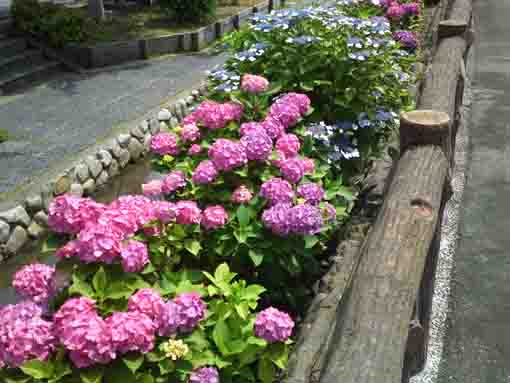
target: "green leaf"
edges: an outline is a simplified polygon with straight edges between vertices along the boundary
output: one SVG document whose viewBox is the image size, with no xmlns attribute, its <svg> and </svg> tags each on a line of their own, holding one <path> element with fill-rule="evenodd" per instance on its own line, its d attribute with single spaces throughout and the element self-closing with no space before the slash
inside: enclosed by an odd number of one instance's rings
<svg viewBox="0 0 510 383">
<path fill-rule="evenodd" d="M 95 274 L 92 280 L 92 284 L 98 296 L 104 296 L 107 285 L 107 279 L 106 274 L 103 267 L 101 266 L 97 272 Z"/>
<path fill-rule="evenodd" d="M 80 377 L 82 382 L 85 383 L 101 383 L 102 381 L 103 376 L 104 372 L 101 368 L 93 367 L 87 370 L 80 370 Z"/>
<path fill-rule="evenodd" d="M 33 378 L 29 377 L 5 377 L 5 383 L 26 383 L 28 382 Z"/>
<path fill-rule="evenodd" d="M 169 359 L 162 359 L 158 364 L 160 371 L 161 374 L 164 375 L 172 372 L 175 371 L 175 363 Z"/>
<path fill-rule="evenodd" d="M 272 383 L 274 378 L 275 372 L 275 370 L 273 364 L 270 359 L 263 358 L 259 360 L 258 367 L 258 378 L 264 383 Z"/>
<path fill-rule="evenodd" d="M 256 337 L 252 336 L 247 339 L 247 343 L 249 344 L 256 345 L 262 347 L 266 347 L 268 344 L 266 340 Z"/>
<path fill-rule="evenodd" d="M 269 356 L 270 360 L 278 367 L 281 369 L 285 369 L 288 361 L 288 350 L 287 346 L 283 343 L 272 343 L 271 346 Z"/>
<path fill-rule="evenodd" d="M 266 290 L 263 286 L 255 284 L 252 284 L 245 288 L 242 295 L 242 299 L 245 300 L 256 300 L 259 298 L 260 294 L 264 293 Z"/>
<path fill-rule="evenodd" d="M 54 369 L 53 365 L 50 361 L 46 362 L 41 361 L 36 359 L 34 359 L 24 363 L 20 368 L 25 374 L 30 376 L 36 379 L 47 379 L 53 376 Z"/>
<path fill-rule="evenodd" d="M 184 242 L 184 246 L 186 250 L 187 250 L 192 254 L 196 256 L 197 256 L 202 248 L 200 242 L 196 240 L 190 239 L 186 239 Z"/>
<path fill-rule="evenodd" d="M 249 208 L 243 205 L 241 205 L 237 210 L 236 214 L 240 225 L 240 227 L 244 227 L 248 225 L 250 221 L 250 219 L 251 213 Z"/>
<path fill-rule="evenodd" d="M 237 274 L 231 272 L 227 263 L 222 263 L 216 268 L 215 272 L 214 277 L 217 282 L 222 282 L 229 283 Z"/>
<path fill-rule="evenodd" d="M 255 250 L 249 250 L 248 254 L 253 263 L 256 267 L 259 266 L 262 262 L 264 258 L 264 256 L 262 253 L 254 251 Z"/>
<path fill-rule="evenodd" d="M 131 354 L 123 357 L 122 359 L 124 363 L 129 369 L 132 373 L 134 373 L 139 369 L 142 364 L 144 360 L 144 358 L 142 354 Z"/>
<path fill-rule="evenodd" d="M 305 249 L 309 249 L 314 247 L 319 241 L 319 238 L 316 236 L 310 235 L 306 235 L 308 236 L 304 236 L 305 244 Z"/>
<path fill-rule="evenodd" d="M 246 302 L 242 302 L 242 303 L 235 305 L 235 308 L 240 317 L 244 320 L 247 318 L 250 313 L 249 307 L 247 303 Z"/>
<path fill-rule="evenodd" d="M 87 282 L 81 279 L 75 274 L 73 274 L 72 278 L 72 282 L 73 282 L 70 288 L 69 289 L 69 293 L 70 295 L 77 294 L 87 297 L 92 298 L 96 297 L 95 296 L 94 290 L 92 288 Z"/>
<path fill-rule="evenodd" d="M 213 339 L 216 345 L 220 351 L 223 355 L 228 355 L 229 351 L 227 345 L 230 341 L 231 337 L 230 334 L 230 330 L 228 326 L 224 320 L 218 320 L 213 331 Z"/>
</svg>

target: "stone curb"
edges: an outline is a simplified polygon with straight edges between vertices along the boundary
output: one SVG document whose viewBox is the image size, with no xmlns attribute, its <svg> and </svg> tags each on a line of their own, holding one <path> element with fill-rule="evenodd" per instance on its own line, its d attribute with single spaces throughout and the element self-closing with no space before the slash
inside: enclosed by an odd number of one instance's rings
<svg viewBox="0 0 510 383">
<path fill-rule="evenodd" d="M 54 179 L 34 190 L 25 198 L 23 202 L 5 211 L 0 211 L 0 262 L 18 253 L 29 241 L 39 239 L 48 232 L 48 209 L 51 202 L 56 196 L 69 193 L 79 197 L 89 195 L 105 185 L 131 162 L 136 162 L 143 158 L 149 151 L 152 137 L 169 126 L 174 128 L 187 115 L 200 98 L 207 94 L 207 86 L 205 82 L 197 89 L 191 91 L 189 96 L 175 101 L 159 111 L 156 116 L 143 120 L 127 132 L 122 133 L 117 136 L 91 154 L 86 154 Z"/>
</svg>

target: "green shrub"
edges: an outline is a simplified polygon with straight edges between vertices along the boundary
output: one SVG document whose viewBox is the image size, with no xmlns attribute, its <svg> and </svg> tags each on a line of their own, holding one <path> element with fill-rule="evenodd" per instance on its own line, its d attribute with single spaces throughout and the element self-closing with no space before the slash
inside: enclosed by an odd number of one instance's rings
<svg viewBox="0 0 510 383">
<path fill-rule="evenodd" d="M 16 28 L 23 32 L 31 34 L 48 41 L 51 46 L 60 47 L 71 42 L 80 42 L 86 40 L 87 23 L 88 21 L 86 16 L 78 10 L 74 10 L 60 7 L 52 4 L 38 3 L 37 0 L 14 0 L 12 10 Z"/>
<path fill-rule="evenodd" d="M 217 0 L 163 0 L 159 3 L 165 11 L 177 22 L 180 23 L 198 22 L 216 15 Z"/>
</svg>

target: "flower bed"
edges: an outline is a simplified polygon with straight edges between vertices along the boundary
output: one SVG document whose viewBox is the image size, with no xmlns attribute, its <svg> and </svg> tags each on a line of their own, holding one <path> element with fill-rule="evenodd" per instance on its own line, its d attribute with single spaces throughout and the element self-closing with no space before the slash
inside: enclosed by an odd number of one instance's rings
<svg viewBox="0 0 510 383">
<path fill-rule="evenodd" d="M 356 180 L 384 147 L 385 141 L 395 126 L 395 112 L 410 106 L 407 87 L 412 80 L 413 46 L 393 41 L 391 25 L 382 15 L 392 9 L 373 2 L 339 2 L 338 7 L 285 11 L 256 17 L 251 28 L 227 38 L 234 53 L 224 68 L 211 72 L 211 94 L 176 128 L 152 137 L 151 148 L 157 155 L 154 166 L 168 173 L 164 179 L 143 185 L 144 196 L 122 196 L 107 206 L 88 199 L 65 195 L 57 197 L 49 208 L 49 225 L 58 235 L 57 266 L 28 265 L 16 273 L 12 285 L 26 301 L 1 309 L 4 320 L 0 327 L 0 359 L 4 366 L 0 373 L 9 381 L 77 382 L 149 382 L 184 381 L 208 383 L 258 381 L 273 382 L 286 364 L 296 317 L 303 313 L 310 297 L 307 289 L 321 274 L 320 262 L 328 258 L 328 245 L 348 216 L 356 196 Z M 407 13 L 406 26 L 415 16 L 415 8 Z"/>
</svg>

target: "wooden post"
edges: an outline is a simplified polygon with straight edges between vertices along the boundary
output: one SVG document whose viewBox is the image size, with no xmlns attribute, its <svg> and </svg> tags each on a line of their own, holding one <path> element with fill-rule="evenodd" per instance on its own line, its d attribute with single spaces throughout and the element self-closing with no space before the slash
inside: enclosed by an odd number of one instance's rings
<svg viewBox="0 0 510 383">
<path fill-rule="evenodd" d="M 432 244 L 439 220 L 449 164 L 442 144 L 447 141 L 449 121 L 443 113 L 430 111 L 407 113 L 401 124 L 404 138 L 404 152 L 399 161 L 383 206 L 363 248 L 360 264 L 353 279 L 352 287 L 338 317 L 325 365 L 321 377 L 321 383 L 393 383 L 401 381 L 406 343 L 409 332 L 409 325 L 424 270 L 425 260 Z"/>
<path fill-rule="evenodd" d="M 104 21 L 105 17 L 105 13 L 103 0 L 88 0 L 88 15 L 98 21 Z"/>
</svg>

